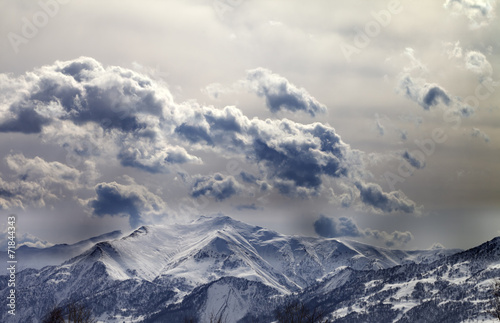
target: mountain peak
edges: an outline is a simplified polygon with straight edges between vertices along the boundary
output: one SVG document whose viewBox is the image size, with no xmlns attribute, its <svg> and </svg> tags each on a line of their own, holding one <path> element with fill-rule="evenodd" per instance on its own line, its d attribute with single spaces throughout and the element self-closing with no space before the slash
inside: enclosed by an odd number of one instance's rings
<svg viewBox="0 0 500 323">
<path fill-rule="evenodd" d="M 141 226 L 135 230 L 130 234 L 128 236 L 121 238 L 124 239 L 132 238 L 148 234 L 149 230 L 147 226 Z"/>
</svg>

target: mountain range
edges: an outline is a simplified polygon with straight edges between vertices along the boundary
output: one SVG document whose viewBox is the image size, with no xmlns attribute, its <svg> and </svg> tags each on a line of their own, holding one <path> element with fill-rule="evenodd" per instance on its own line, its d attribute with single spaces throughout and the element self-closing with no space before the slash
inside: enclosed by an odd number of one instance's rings
<svg viewBox="0 0 500 323">
<path fill-rule="evenodd" d="M 101 322 L 184 322 L 187 317 L 199 322 L 209 322 L 211 316 L 221 316 L 228 322 L 274 322 L 274 310 L 292 299 L 324 313 L 334 322 L 465 322 L 494 320 L 489 313 L 492 283 L 500 274 L 500 237 L 470 250 L 437 249 L 417 251 L 392 250 L 346 240 L 284 235 L 261 227 L 249 225 L 226 216 L 203 217 L 186 224 L 142 226 L 128 235 L 117 231 L 71 245 L 61 245 L 40 249 L 24 246 L 17 256 L 25 266 L 17 275 L 17 313 L 15 317 L 8 314 L 5 308 L 0 309 L 1 322 L 40 322 L 41 318 L 54 307 L 77 303 L 87 306 Z M 9 295 L 8 276 L 0 276 L 0 295 L 4 300 Z"/>
</svg>

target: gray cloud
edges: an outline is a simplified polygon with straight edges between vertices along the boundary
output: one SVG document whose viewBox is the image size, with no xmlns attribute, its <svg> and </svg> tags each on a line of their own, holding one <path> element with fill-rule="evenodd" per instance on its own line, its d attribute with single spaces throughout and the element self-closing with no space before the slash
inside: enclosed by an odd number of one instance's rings
<svg viewBox="0 0 500 323">
<path fill-rule="evenodd" d="M 240 174 L 241 177 L 244 182 L 253 184 L 257 182 L 257 177 L 251 174 L 244 171 L 243 170 Z"/>
<path fill-rule="evenodd" d="M 363 234 L 358 227 L 351 218 L 342 217 L 337 220 L 333 218 L 327 217 L 323 215 L 320 215 L 320 218 L 314 222 L 314 226 L 315 232 L 319 235 L 323 237 L 331 238 L 342 237 L 359 237 L 363 236 Z"/>
<path fill-rule="evenodd" d="M 262 68 L 249 70 L 247 74 L 247 86 L 261 96 L 265 97 L 268 108 L 273 112 L 277 112 L 281 110 L 288 110 L 293 112 L 302 111 L 307 113 L 314 117 L 317 113 L 326 113 L 326 107 L 319 102 L 304 89 L 296 87 L 285 78 L 266 69 Z"/>
<path fill-rule="evenodd" d="M 194 183 L 192 188 L 191 195 L 196 198 L 200 196 L 208 196 L 212 197 L 217 201 L 222 201 L 227 199 L 231 197 L 239 192 L 243 190 L 243 187 L 237 182 L 233 176 L 225 176 L 219 173 L 217 173 L 212 176 L 198 176 L 194 178 Z"/>
<path fill-rule="evenodd" d="M 368 205 L 371 206 L 377 210 L 390 213 L 391 212 L 397 212 L 414 213 L 417 209 L 415 203 L 407 198 L 401 191 L 395 191 L 388 193 L 383 192 L 383 191 L 379 185 L 371 183 L 365 184 L 358 181 L 355 185 L 358 189 L 360 193 L 360 197 L 363 202 Z"/>
<path fill-rule="evenodd" d="M 143 141 L 133 141 L 122 146 L 117 156 L 122 166 L 132 167 L 140 169 L 150 173 L 168 173 L 171 165 L 190 163 L 201 163 L 201 159 L 195 156 L 190 155 L 183 147 L 177 146 L 161 146 L 157 144 L 148 142 L 150 140 L 145 140 Z"/>
<path fill-rule="evenodd" d="M 412 77 L 408 74 L 405 74 L 401 79 L 397 90 L 401 92 L 409 99 L 418 104 L 426 110 L 430 110 L 430 108 L 443 104 L 446 106 L 451 108 L 453 113 L 465 117 L 469 117 L 474 114 L 475 111 L 473 107 L 463 103 L 460 99 L 452 98 L 444 88 L 436 84 L 427 83 L 422 79 Z"/>
<path fill-rule="evenodd" d="M 5 157 L 6 164 L 18 179 L 14 181 L 6 181 L 0 177 L 0 208 L 4 209 L 19 208 L 24 208 L 30 205 L 40 207 L 46 206 L 51 201 L 59 200 L 60 196 L 64 196 L 63 192 L 71 193 L 73 191 L 80 188 L 84 188 L 95 180 L 99 176 L 95 168 L 95 164 L 90 161 L 86 161 L 79 170 L 57 161 L 48 162 L 39 157 L 32 158 L 28 158 L 21 154 L 12 154 Z"/>
<path fill-rule="evenodd" d="M 438 105 L 440 102 L 448 106 L 451 102 L 450 98 L 446 91 L 438 85 L 434 84 L 424 83 L 420 81 L 416 81 L 409 75 L 404 75 L 401 80 L 399 87 L 408 98 L 417 103 L 425 109 L 428 110 L 432 107 Z"/>
<path fill-rule="evenodd" d="M 166 204 L 160 197 L 150 192 L 143 186 L 135 184 L 124 185 L 113 182 L 108 183 L 100 183 L 95 186 L 96 197 L 88 201 L 89 208 L 92 208 L 94 214 L 98 216 L 128 216 L 130 225 L 133 229 L 147 221 L 148 217 L 164 214 L 166 209 Z"/>
<path fill-rule="evenodd" d="M 397 129 L 398 132 L 400 136 L 401 140 L 406 141 L 408 138 L 408 131 L 403 129 Z"/>
<path fill-rule="evenodd" d="M 36 116 L 36 127 L 22 128 L 11 127 L 9 131 L 40 133 L 42 140 L 59 143 L 81 162 L 75 163 L 75 167 L 93 158 L 100 160 L 115 157 L 123 167 L 131 167 L 150 173 L 168 173 L 172 167 L 189 163 L 201 164 L 202 160 L 192 152 L 201 150 L 216 153 L 224 157 L 239 157 L 260 167 L 263 189 L 275 188 L 283 195 L 308 197 L 320 194 L 323 188 L 324 178 L 348 178 L 356 181 L 367 187 L 360 178 L 366 171 L 356 156 L 362 152 L 353 150 L 345 143 L 332 127 L 320 123 L 304 124 L 285 119 L 273 120 L 250 119 L 235 107 L 230 106 L 220 109 L 210 106 L 202 106 L 194 101 L 176 103 L 168 89 L 141 74 L 115 66 L 105 67 L 91 58 L 82 57 L 78 59 L 45 66 L 18 78 L 3 75 L 2 80 L 9 79 L 17 86 L 24 89 L 19 95 L 6 96 L 0 118 L 4 125 L 20 118 L 20 112 L 29 111 Z M 265 69 L 259 68 L 249 72 L 247 80 L 258 94 L 265 96 L 270 108 L 276 111 L 284 108 L 296 111 L 301 110 L 313 115 L 326 109 L 308 93 L 296 87 L 284 78 Z M 218 180 L 212 175 L 201 176 L 200 181 L 192 192 L 193 196 L 210 195 L 220 201 L 239 192 L 237 181 L 233 178 Z M 388 196 L 390 203 L 375 203 L 363 193 L 361 201 L 388 212 L 400 210 L 410 213 L 412 204 L 397 206 L 396 200 L 400 199 L 398 192 L 385 193 L 380 191 L 381 196 Z M 131 212 L 131 218 L 137 218 L 136 212 Z"/>
<path fill-rule="evenodd" d="M 328 238 L 351 237 L 371 238 L 382 241 L 388 247 L 402 246 L 413 240 L 413 235 L 408 231 L 405 232 L 395 231 L 390 234 L 384 231 L 375 230 L 369 228 L 361 230 L 352 218 L 342 217 L 336 219 L 320 215 L 319 219 L 316 220 L 313 225 L 316 233 L 321 236 Z"/>
<path fill-rule="evenodd" d="M 402 153 L 402 157 L 413 167 L 417 169 L 421 169 L 425 168 L 426 163 L 425 162 L 425 158 L 422 160 L 415 156 L 411 153 L 406 150 Z"/>
<path fill-rule="evenodd" d="M 49 124 L 50 119 L 42 116 L 35 110 L 35 107 L 24 107 L 12 106 L 11 109 L 13 116 L 5 118 L 0 124 L 0 132 L 20 132 L 26 134 L 37 133 L 41 132 L 43 126 Z"/>
<path fill-rule="evenodd" d="M 389 247 L 401 246 L 409 242 L 414 239 L 414 238 L 411 232 L 407 231 L 404 232 L 396 231 L 389 233 L 382 231 L 370 229 L 365 229 L 364 233 L 366 237 L 371 237 L 375 239 L 384 241 L 385 245 Z"/>
</svg>

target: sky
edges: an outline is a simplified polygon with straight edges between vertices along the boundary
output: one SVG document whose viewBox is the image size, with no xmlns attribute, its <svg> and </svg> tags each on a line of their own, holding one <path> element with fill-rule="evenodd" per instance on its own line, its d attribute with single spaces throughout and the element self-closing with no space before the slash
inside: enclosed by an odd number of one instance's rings
<svg viewBox="0 0 500 323">
<path fill-rule="evenodd" d="M 360 1 L 168 0 L 85 0 L 5 0 L 0 3 L 0 211 L 4 218 L 0 231 L 7 232 L 7 215 L 16 214 L 19 242 L 37 246 L 73 242 L 118 229 L 129 231 L 141 225 L 188 222 L 201 215 L 225 214 L 242 221 L 284 233 L 355 240 L 385 247 L 405 249 L 469 248 L 500 235 L 500 71 L 499 4 L 493 0 Z"/>
</svg>

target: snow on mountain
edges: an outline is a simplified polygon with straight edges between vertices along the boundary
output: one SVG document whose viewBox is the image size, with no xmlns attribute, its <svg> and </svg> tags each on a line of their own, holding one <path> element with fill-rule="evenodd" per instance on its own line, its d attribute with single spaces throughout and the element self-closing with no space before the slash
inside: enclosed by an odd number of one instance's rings
<svg viewBox="0 0 500 323">
<path fill-rule="evenodd" d="M 269 322 L 274 308 L 286 297 L 297 295 L 307 304 L 320 307 L 344 322 L 354 321 L 371 311 L 375 316 L 403 320 L 438 295 L 442 295 L 443 302 L 453 295 L 454 299 L 468 300 L 460 291 L 449 294 L 446 290 L 465 284 L 483 296 L 469 302 L 472 309 L 484 309 L 489 280 L 499 273 L 500 267 L 495 256 L 498 250 L 496 246 L 453 254 L 454 250 L 439 249 L 420 251 L 400 251 L 371 246 L 354 241 L 282 235 L 273 231 L 243 223 L 225 216 L 200 218 L 187 224 L 175 224 L 159 226 L 144 226 L 125 236 L 116 234 L 106 241 L 98 239 L 85 251 L 61 264 L 40 269 L 27 269 L 18 274 L 18 306 L 23 309 L 12 322 L 36 322 L 55 304 L 63 305 L 73 300 L 87 304 L 102 322 L 181 322 L 190 315 L 204 323 L 212 315 L 222 314 L 230 322 Z M 7 296 L 6 275 L 0 278 L 0 297 Z M 2 308 L 0 316 L 3 323 L 8 318 Z"/>
<path fill-rule="evenodd" d="M 72 244 L 58 244 L 43 248 L 34 247 L 26 245 L 21 245 L 16 251 L 16 256 L 18 260 L 17 268 L 19 271 L 28 268 L 40 269 L 46 266 L 53 265 L 58 265 L 71 258 L 80 254 L 98 242 L 120 238 L 124 234 L 120 231 L 115 231 L 101 235 Z M 1 251 L 0 254 L 1 258 L 6 257 L 6 251 Z M 1 268 L 0 274 L 6 274 L 6 268 Z"/>
<path fill-rule="evenodd" d="M 500 276 L 500 237 L 475 248 L 440 259 L 432 263 L 411 263 L 386 269 L 372 271 L 357 271 L 350 268 L 345 268 L 335 273 L 330 277 L 311 286 L 301 292 L 301 299 L 311 307 L 319 307 L 326 312 L 330 313 L 335 322 L 454 322 L 493 320 L 489 312 L 492 297 L 491 290 L 493 281 Z"/>
<path fill-rule="evenodd" d="M 226 276 L 238 277 L 259 281 L 284 293 L 300 290 L 341 266 L 348 266 L 355 269 L 376 269 L 387 268 L 404 263 L 414 256 L 406 252 L 375 247 L 351 241 L 350 242 L 333 239 L 287 236 L 259 227 L 251 226 L 226 216 L 202 217 L 189 224 L 178 224 L 159 226 L 143 226 L 127 236 L 113 241 L 97 244 L 93 249 L 100 250 L 100 260 L 106 267 L 111 278 L 118 280 L 137 278 L 149 281 L 174 278 L 184 280 L 185 284 L 195 287 Z"/>
</svg>

